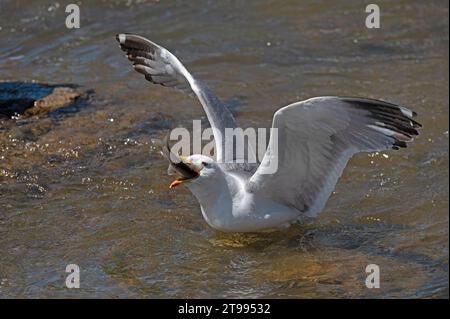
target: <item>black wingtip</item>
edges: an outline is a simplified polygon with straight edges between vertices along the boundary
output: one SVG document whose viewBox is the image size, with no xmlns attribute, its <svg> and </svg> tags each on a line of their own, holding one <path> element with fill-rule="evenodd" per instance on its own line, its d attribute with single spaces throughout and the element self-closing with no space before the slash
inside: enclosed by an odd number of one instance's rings
<svg viewBox="0 0 450 319">
<path fill-rule="evenodd" d="M 399 150 L 401 148 L 405 148 L 407 147 L 407 143 L 404 141 L 396 140 L 393 145 L 392 148 L 396 150 Z"/>
</svg>

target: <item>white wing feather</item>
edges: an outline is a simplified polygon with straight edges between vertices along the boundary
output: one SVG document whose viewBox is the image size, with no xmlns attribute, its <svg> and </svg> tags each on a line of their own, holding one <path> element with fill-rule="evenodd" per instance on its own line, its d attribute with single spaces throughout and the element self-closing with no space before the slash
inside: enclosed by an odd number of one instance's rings
<svg viewBox="0 0 450 319">
<path fill-rule="evenodd" d="M 216 146 L 216 153 L 217 161 L 224 162 L 225 158 L 225 152 L 233 152 L 232 144 L 226 145 L 225 134 L 225 128 L 234 129 L 238 127 L 232 114 L 228 109 L 208 87 L 193 77 L 176 57 L 166 49 L 159 45 L 141 36 L 132 34 L 119 34 L 115 37 L 119 43 L 122 50 L 126 52 L 128 58 L 133 64 L 135 70 L 144 75 L 146 79 L 153 83 L 177 89 L 191 96 L 196 96 L 201 103 L 213 130 Z M 247 145 L 249 153 L 255 154 L 250 145 Z M 239 130 L 236 134 L 240 134 Z"/>
<path fill-rule="evenodd" d="M 273 127 L 278 129 L 278 141 L 271 137 L 267 151 L 260 166 L 247 184 L 247 190 L 251 192 L 264 192 L 264 196 L 278 202 L 295 208 L 309 216 L 316 216 L 324 207 L 348 161 L 355 153 L 380 151 L 393 148 L 406 147 L 406 142 L 412 141 L 413 136 L 418 135 L 417 129 L 421 125 L 412 119 L 415 113 L 405 108 L 381 101 L 356 98 L 320 97 L 292 104 L 278 110 L 273 117 Z M 278 167 L 275 173 L 267 173 L 276 156 Z M 274 143 L 278 143 L 278 154 L 275 154 L 276 147 Z"/>
</svg>

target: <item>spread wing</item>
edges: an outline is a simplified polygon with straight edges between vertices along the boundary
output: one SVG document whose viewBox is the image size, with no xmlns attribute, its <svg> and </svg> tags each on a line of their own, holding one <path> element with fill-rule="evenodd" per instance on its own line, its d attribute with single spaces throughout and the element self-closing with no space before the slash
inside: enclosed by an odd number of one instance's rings
<svg viewBox="0 0 450 319">
<path fill-rule="evenodd" d="M 217 161 L 224 162 L 226 152 L 234 153 L 232 149 L 233 145 L 226 144 L 225 133 L 225 128 L 235 129 L 237 126 L 234 117 L 228 109 L 207 86 L 192 77 L 192 76 L 175 56 L 166 49 L 151 41 L 141 36 L 132 34 L 119 34 L 115 37 L 119 43 L 122 50 L 126 52 L 128 58 L 133 64 L 134 69 L 138 72 L 144 75 L 146 79 L 153 83 L 177 89 L 191 96 L 196 96 L 202 105 L 213 130 L 215 140 Z"/>
<path fill-rule="evenodd" d="M 247 190 L 251 192 L 264 192 L 265 196 L 283 204 L 294 207 L 310 216 L 315 216 L 323 209 L 349 159 L 358 152 L 371 152 L 406 147 L 406 143 L 412 141 L 414 136 L 418 135 L 417 129 L 422 126 L 412 119 L 416 114 L 409 109 L 382 101 L 358 98 L 320 97 L 292 104 L 282 108 L 275 113 L 272 126 L 278 130 L 278 139 L 272 131 L 267 151 L 259 167 L 247 184 Z"/>
</svg>

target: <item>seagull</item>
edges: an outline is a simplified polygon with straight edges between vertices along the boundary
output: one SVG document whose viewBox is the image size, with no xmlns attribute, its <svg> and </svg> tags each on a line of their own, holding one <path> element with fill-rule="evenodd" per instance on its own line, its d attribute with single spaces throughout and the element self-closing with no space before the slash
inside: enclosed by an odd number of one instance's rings
<svg viewBox="0 0 450 319">
<path fill-rule="evenodd" d="M 216 147 L 216 159 L 200 154 L 183 157 L 171 152 L 167 137 L 162 153 L 169 161 L 169 172 L 176 172 L 179 176 L 169 187 L 174 188 L 181 184 L 187 186 L 199 202 L 204 220 L 212 227 L 223 232 L 253 232 L 289 226 L 305 216 L 316 217 L 324 208 L 350 158 L 359 152 L 379 152 L 384 150 L 405 148 L 417 134 L 422 125 L 413 119 L 418 114 L 405 107 L 379 100 L 365 98 L 332 96 L 316 97 L 293 103 L 279 109 L 274 113 L 272 127 L 277 129 L 277 139 L 271 134 L 266 152 L 260 163 L 225 163 L 226 152 L 231 148 L 221 136 L 225 136 L 225 128 L 238 128 L 231 112 L 205 84 L 192 76 L 178 59 L 165 48 L 139 35 L 122 33 L 115 37 L 136 71 L 142 74 L 152 83 L 177 89 L 199 100 L 212 128 Z M 272 171 L 271 163 L 277 162 L 277 169 Z"/>
</svg>

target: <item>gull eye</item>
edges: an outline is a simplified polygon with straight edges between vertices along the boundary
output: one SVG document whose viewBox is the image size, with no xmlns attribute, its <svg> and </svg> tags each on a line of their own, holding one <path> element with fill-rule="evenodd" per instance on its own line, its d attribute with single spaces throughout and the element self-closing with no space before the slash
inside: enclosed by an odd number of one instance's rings
<svg viewBox="0 0 450 319">
<path fill-rule="evenodd" d="M 209 163 L 203 161 L 202 164 L 204 167 L 210 166 L 209 165 Z"/>
</svg>

